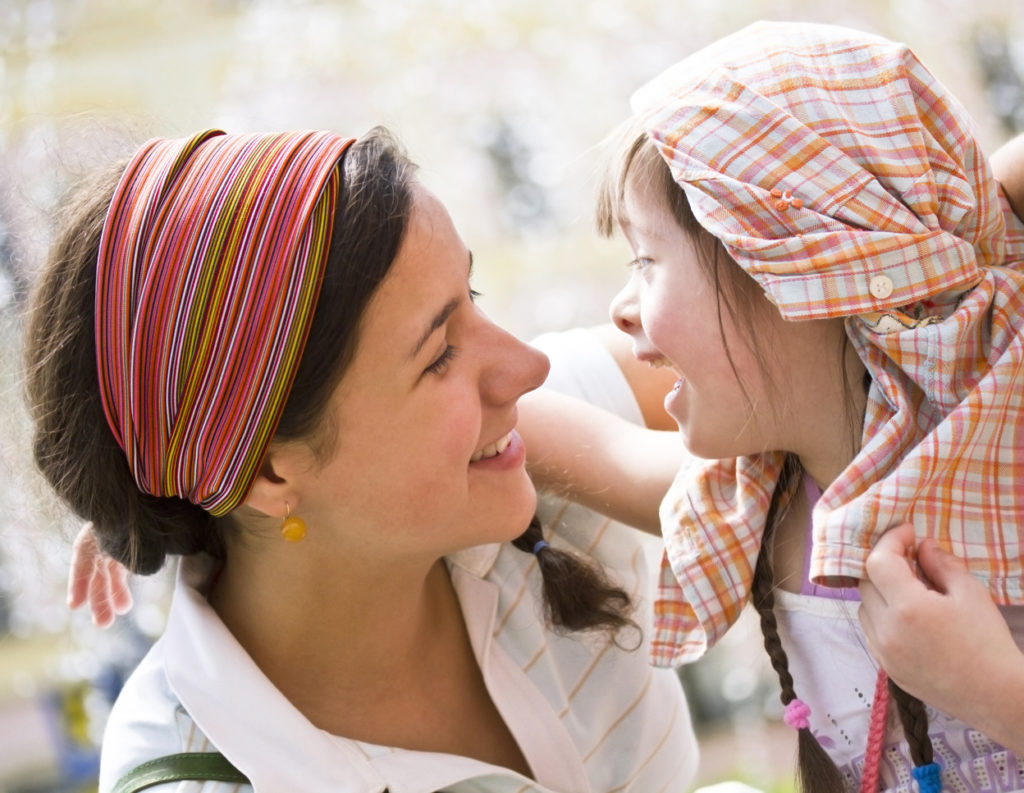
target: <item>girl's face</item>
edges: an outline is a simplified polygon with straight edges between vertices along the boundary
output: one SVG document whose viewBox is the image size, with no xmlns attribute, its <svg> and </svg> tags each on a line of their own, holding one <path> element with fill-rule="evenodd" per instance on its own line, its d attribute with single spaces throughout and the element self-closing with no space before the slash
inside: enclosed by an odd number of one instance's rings
<svg viewBox="0 0 1024 793">
<path fill-rule="evenodd" d="M 745 340 L 723 303 L 719 321 L 719 301 L 715 285 L 703 267 L 693 240 L 680 226 L 660 196 L 627 182 L 622 229 L 634 252 L 628 283 L 611 303 L 611 317 L 618 327 L 633 337 L 634 355 L 650 364 L 671 366 L 679 379 L 665 400 L 666 411 L 676 420 L 690 452 L 705 458 L 724 458 L 775 450 L 800 451 L 803 430 L 798 420 L 807 390 L 818 392 L 825 339 L 821 323 L 787 323 L 770 304 L 755 305 L 749 320 L 766 355 L 759 357 Z M 738 267 L 734 262 L 726 261 L 722 265 Z"/>
<path fill-rule="evenodd" d="M 327 426 L 337 441 L 329 461 L 309 472 L 297 510 L 310 525 L 335 525 L 368 561 L 380 554 L 419 555 L 431 558 L 479 543 L 512 539 L 524 531 L 535 509 L 536 493 L 525 471 L 523 443 L 515 432 L 518 396 L 541 385 L 549 369 L 546 357 L 493 324 L 475 304 L 469 282 L 471 257 L 440 200 L 416 185 L 409 227 L 391 270 L 372 299 L 361 322 L 359 347 L 330 403 Z"/>
</svg>

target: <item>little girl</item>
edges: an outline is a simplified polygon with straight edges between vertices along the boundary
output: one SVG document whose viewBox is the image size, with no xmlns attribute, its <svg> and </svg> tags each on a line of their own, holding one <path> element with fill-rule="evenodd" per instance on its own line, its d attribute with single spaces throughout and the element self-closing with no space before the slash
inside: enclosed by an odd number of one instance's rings
<svg viewBox="0 0 1024 793">
<path fill-rule="evenodd" d="M 637 358 L 673 368 L 679 378 L 665 402 L 695 459 L 682 468 L 661 507 L 666 548 L 653 644 L 657 664 L 693 661 L 721 637 L 751 599 L 761 614 L 766 646 L 779 677 L 787 720 L 800 734 L 804 790 L 910 790 L 914 776 L 920 790 L 1024 790 L 1024 761 L 982 733 L 893 689 L 904 727 L 888 720 L 888 688 L 857 622 L 858 590 L 869 552 L 886 530 L 906 521 L 963 560 L 999 604 L 1018 645 L 1024 640 L 1024 566 L 1019 527 L 1024 524 L 1024 463 L 1018 453 L 1024 422 L 1024 231 L 1000 191 L 964 111 L 905 46 L 841 28 L 803 24 L 756 24 L 689 57 L 637 93 L 634 119 L 600 193 L 599 225 L 606 235 L 620 228 L 634 251 L 629 282 L 612 304 L 613 320 L 632 337 Z"/>
</svg>

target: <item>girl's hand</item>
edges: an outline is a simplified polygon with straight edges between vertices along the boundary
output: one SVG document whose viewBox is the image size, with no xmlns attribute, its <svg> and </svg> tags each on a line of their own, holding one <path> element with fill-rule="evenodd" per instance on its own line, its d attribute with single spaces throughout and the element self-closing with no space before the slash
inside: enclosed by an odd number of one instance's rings
<svg viewBox="0 0 1024 793">
<path fill-rule="evenodd" d="M 68 604 L 73 610 L 88 602 L 94 623 L 103 629 L 112 624 L 116 616 L 127 613 L 132 607 L 133 603 L 128 583 L 128 574 L 126 569 L 101 551 L 91 523 L 85 523 L 74 541 L 72 561 L 68 584 Z"/>
<path fill-rule="evenodd" d="M 885 533 L 867 559 L 867 578 L 859 585 L 862 601 L 859 616 L 872 652 L 892 679 L 904 689 L 929 704 L 961 719 L 1017 752 L 1024 751 L 1024 724 L 1019 723 L 1019 703 L 1024 701 L 1024 656 L 1016 645 L 1005 620 L 982 583 L 973 577 L 959 559 L 940 549 L 933 540 L 925 539 L 916 548 L 913 526 L 904 525 Z"/>
</svg>

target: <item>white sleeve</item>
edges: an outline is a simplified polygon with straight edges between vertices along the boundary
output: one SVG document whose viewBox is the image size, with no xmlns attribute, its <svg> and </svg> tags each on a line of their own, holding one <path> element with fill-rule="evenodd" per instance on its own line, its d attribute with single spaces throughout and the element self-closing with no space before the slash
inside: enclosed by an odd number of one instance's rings
<svg viewBox="0 0 1024 793">
<path fill-rule="evenodd" d="M 614 413 L 637 424 L 643 424 L 641 411 L 626 379 L 614 359 L 597 337 L 588 330 L 580 328 L 561 332 L 547 333 L 536 337 L 531 344 L 547 354 L 551 361 L 551 370 L 543 387 L 576 397 Z"/>
</svg>

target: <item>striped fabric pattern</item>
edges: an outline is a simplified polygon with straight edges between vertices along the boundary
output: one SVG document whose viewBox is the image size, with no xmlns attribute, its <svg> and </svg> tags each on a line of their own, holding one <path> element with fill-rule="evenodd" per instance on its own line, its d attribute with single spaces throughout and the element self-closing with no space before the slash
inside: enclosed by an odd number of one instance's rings
<svg viewBox="0 0 1024 793">
<path fill-rule="evenodd" d="M 689 57 L 639 91 L 633 102 L 699 220 L 762 287 L 786 319 L 845 318 L 848 335 L 872 376 L 862 449 L 842 475 L 829 486 L 815 509 L 811 577 L 823 585 L 862 577 L 866 556 L 883 531 L 907 520 L 965 561 L 1001 604 L 1024 602 L 1024 485 L 1024 232 L 998 188 L 965 111 L 904 45 L 835 26 L 759 22 Z M 768 502 L 778 476 L 781 455 L 769 452 L 756 458 L 695 462 L 678 476 L 661 508 L 666 542 L 653 655 L 658 664 L 695 660 L 729 628 L 747 601 Z"/>
<path fill-rule="evenodd" d="M 97 264 L 96 331 L 98 375 L 106 417 L 141 490 L 153 495 L 182 497 L 219 516 L 227 513 L 244 499 L 276 426 L 299 361 L 316 304 L 329 245 L 339 181 L 338 160 L 353 141 L 327 132 L 228 135 L 213 129 L 185 139 L 153 139 L 143 146 L 124 171 L 106 216 Z"/>
</svg>

